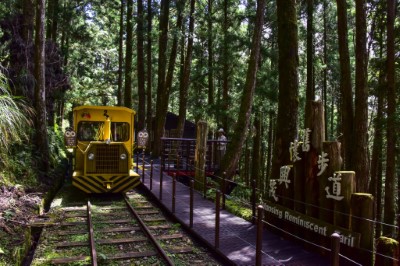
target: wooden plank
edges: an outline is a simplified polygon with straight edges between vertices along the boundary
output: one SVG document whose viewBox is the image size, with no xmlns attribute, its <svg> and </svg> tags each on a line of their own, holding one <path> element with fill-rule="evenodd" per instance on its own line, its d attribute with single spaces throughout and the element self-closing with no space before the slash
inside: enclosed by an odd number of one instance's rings
<svg viewBox="0 0 400 266">
<path fill-rule="evenodd" d="M 99 244 L 103 245 L 106 244 L 121 244 L 130 243 L 139 242 L 143 242 L 147 240 L 147 238 L 122 238 L 120 239 L 111 239 L 97 240 L 96 243 Z"/>
<path fill-rule="evenodd" d="M 55 245 L 56 248 L 60 248 L 75 247 L 85 246 L 89 246 L 89 243 L 86 241 L 81 241 L 77 242 L 63 242 Z"/>
<path fill-rule="evenodd" d="M 168 248 L 166 249 L 168 253 L 177 254 L 189 253 L 193 252 L 193 248 L 191 247 L 175 247 L 173 248 Z"/>
<path fill-rule="evenodd" d="M 77 214 L 67 214 L 62 217 L 67 218 L 86 218 L 87 216 L 87 214 L 85 213 L 79 214 L 75 213 Z"/>
<path fill-rule="evenodd" d="M 116 212 L 108 213 L 100 213 L 98 212 L 93 214 L 97 216 L 108 217 L 115 217 L 113 216 L 120 218 L 129 218 L 131 217 L 129 213 L 127 212 L 120 213 Z"/>
<path fill-rule="evenodd" d="M 84 205 L 81 206 L 83 207 L 76 207 L 76 205 L 80 205 L 82 203 L 71 203 L 69 207 L 68 206 L 64 207 L 61 207 L 60 209 L 67 212 L 70 211 L 82 211 L 82 210 L 86 211 L 86 206 Z"/>
<path fill-rule="evenodd" d="M 101 223 L 116 224 L 130 223 L 134 220 L 132 219 L 123 219 L 119 220 L 97 220 L 96 223 Z"/>
<path fill-rule="evenodd" d="M 85 234 L 89 232 L 86 230 L 80 230 L 72 231 L 68 231 L 64 230 L 66 231 L 60 231 L 56 232 L 56 234 L 62 236 L 70 235 L 74 235 Z"/>
<path fill-rule="evenodd" d="M 100 207 L 100 210 L 126 210 L 126 207 L 120 206 L 108 206 L 110 207 L 105 206 L 104 207 Z M 99 211 L 97 210 L 92 213 L 96 213 Z"/>
<path fill-rule="evenodd" d="M 163 235 L 157 236 L 154 238 L 161 240 L 177 239 L 181 238 L 184 236 L 181 234 L 173 234 L 171 235 Z"/>
<path fill-rule="evenodd" d="M 34 227 L 48 227 L 58 225 L 59 223 L 52 221 L 38 220 L 36 219 L 34 220 L 30 222 L 29 221 L 29 226 Z"/>
<path fill-rule="evenodd" d="M 144 211 L 137 211 L 137 214 L 140 215 L 146 215 L 159 214 L 159 211 L 157 210 L 148 210 Z"/>
<path fill-rule="evenodd" d="M 147 218 L 143 219 L 143 221 L 148 222 L 157 222 L 166 221 L 165 218 L 161 217 L 159 218 Z"/>
<path fill-rule="evenodd" d="M 153 230 L 162 229 L 169 229 L 172 227 L 169 225 L 155 225 L 151 226 L 148 226 L 148 228 Z"/>
<path fill-rule="evenodd" d="M 144 252 L 131 252 L 118 254 L 111 256 L 107 256 L 106 259 L 109 260 L 120 259 L 124 259 L 137 258 L 154 256 L 158 255 L 158 253 L 154 251 L 148 251 Z"/>
<path fill-rule="evenodd" d="M 50 260 L 51 263 L 54 264 L 62 264 L 74 262 L 85 261 L 90 261 L 90 257 L 88 256 L 76 256 L 78 257 L 63 258 L 59 258 Z"/>
<path fill-rule="evenodd" d="M 105 229 L 97 230 L 97 232 L 105 233 L 120 232 L 128 232 L 138 230 L 140 230 L 140 228 L 136 226 L 137 227 L 129 227 L 117 228 Z"/>
<path fill-rule="evenodd" d="M 133 208 L 135 209 L 153 209 L 154 207 L 150 205 L 148 206 L 137 206 Z"/>
<path fill-rule="evenodd" d="M 71 222 L 61 223 L 60 226 L 72 226 L 81 225 L 85 225 L 88 223 L 85 221 L 80 221 L 78 222 Z"/>
</svg>

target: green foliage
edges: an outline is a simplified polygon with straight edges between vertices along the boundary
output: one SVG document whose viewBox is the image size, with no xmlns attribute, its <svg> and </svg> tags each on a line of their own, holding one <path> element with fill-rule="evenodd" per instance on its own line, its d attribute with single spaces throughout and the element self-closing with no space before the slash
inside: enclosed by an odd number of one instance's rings
<svg viewBox="0 0 400 266">
<path fill-rule="evenodd" d="M 67 157 L 66 155 L 66 151 L 64 143 L 64 137 L 63 133 L 60 129 L 57 124 L 56 124 L 54 128 L 49 128 L 47 129 L 49 140 L 50 159 L 51 165 L 55 166 L 60 164 Z"/>
<path fill-rule="evenodd" d="M 70 74 L 71 85 L 74 89 L 67 92 L 67 110 L 73 105 L 116 105 L 116 97 L 118 65 L 118 52 L 117 48 L 119 27 L 119 3 L 114 1 L 92 1 L 88 4 L 81 3 L 77 7 L 73 2 L 67 4 L 65 12 L 69 15 L 62 18 L 65 24 L 63 25 L 70 33 L 70 46 L 63 49 L 65 56 L 68 56 L 68 64 L 66 69 Z"/>
<path fill-rule="evenodd" d="M 2 162 L 3 168 L 0 174 L 0 183 L 6 184 L 11 186 L 17 184 L 23 184 L 27 187 L 33 187 L 38 185 L 37 180 L 37 170 L 34 166 L 34 161 L 32 157 L 31 147 L 26 145 L 18 144 L 13 144 L 9 152 Z"/>
<path fill-rule="evenodd" d="M 250 221 L 252 217 L 251 205 L 249 201 L 251 193 L 251 189 L 243 185 L 245 184 L 238 184 L 238 186 L 233 190 L 231 194 L 226 196 L 225 206 L 227 211 L 244 219 Z M 216 195 L 216 188 L 219 188 L 219 184 L 213 180 L 208 179 L 208 184 L 210 184 L 212 188 L 211 188 L 206 191 L 206 197 L 211 200 L 215 201 Z"/>
<path fill-rule="evenodd" d="M 35 148 L 30 138 L 35 135 L 32 129 L 33 122 L 30 118 L 33 114 L 32 108 L 28 105 L 20 98 L 13 97 L 8 89 L 8 84 L 4 75 L 0 71 L 0 164 L 1 168 L 0 175 L 0 184 L 13 186 L 17 184 L 21 184 L 25 187 L 33 187 L 38 186 L 38 170 L 36 167 L 36 162 L 39 158 L 33 156 Z M 50 165 L 54 168 L 61 164 L 62 160 L 66 157 L 62 133 L 57 126 L 48 129 L 50 153 Z"/>
<path fill-rule="evenodd" d="M 8 89 L 8 84 L 6 79 L 2 72 L 0 72 L 0 161 L 1 169 L 0 176 L 0 184 L 13 184 L 18 181 L 19 178 L 24 177 L 27 183 L 31 185 L 34 185 L 35 176 L 34 169 L 31 165 L 31 154 L 29 148 L 26 144 L 29 136 L 28 128 L 32 123 L 28 117 L 32 112 L 30 107 L 23 102 L 20 98 L 16 98 L 11 95 Z M 27 110 L 28 113 L 24 112 L 23 110 Z"/>
<path fill-rule="evenodd" d="M 21 143 L 22 140 L 27 139 L 27 135 L 25 129 L 32 123 L 28 118 L 27 113 L 25 113 L 21 110 L 27 110 L 31 113 L 31 110 L 21 99 L 13 97 L 10 92 L 8 88 L 8 84 L 5 76 L 0 71 L 0 155 L 3 157 L 0 157 L 0 161 L 4 160 L 3 156 L 7 152 L 10 145 L 13 142 Z"/>
</svg>

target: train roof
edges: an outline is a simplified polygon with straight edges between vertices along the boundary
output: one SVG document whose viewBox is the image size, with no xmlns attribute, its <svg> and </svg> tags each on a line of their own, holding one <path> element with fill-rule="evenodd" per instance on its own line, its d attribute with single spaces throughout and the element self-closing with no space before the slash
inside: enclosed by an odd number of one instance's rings
<svg viewBox="0 0 400 266">
<path fill-rule="evenodd" d="M 93 109 L 102 110 L 106 109 L 119 111 L 123 111 L 135 114 L 137 113 L 132 109 L 126 107 L 118 106 L 76 106 L 78 107 L 74 107 L 73 110 L 76 111 L 87 109 Z"/>
</svg>

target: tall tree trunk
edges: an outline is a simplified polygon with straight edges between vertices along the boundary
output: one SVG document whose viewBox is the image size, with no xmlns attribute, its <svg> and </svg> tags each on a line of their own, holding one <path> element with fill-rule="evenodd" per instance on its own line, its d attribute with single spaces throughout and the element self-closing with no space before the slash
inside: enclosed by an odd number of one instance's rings
<svg viewBox="0 0 400 266">
<path fill-rule="evenodd" d="M 254 120 L 254 127 L 255 131 L 254 134 L 253 143 L 252 164 L 251 169 L 252 167 L 251 176 L 251 181 L 255 180 L 256 182 L 256 187 L 259 191 L 262 188 L 260 180 L 260 176 L 261 164 L 261 124 L 259 116 L 259 114 L 256 114 L 256 116 Z"/>
<path fill-rule="evenodd" d="M 229 57 L 229 43 L 228 39 L 229 29 L 228 15 L 229 6 L 228 4 L 229 0 L 224 0 L 223 7 L 224 12 L 223 33 L 224 37 L 223 46 L 223 59 L 222 82 L 222 87 L 223 85 L 222 94 L 222 109 L 223 111 L 221 116 L 222 124 L 225 130 L 225 132 L 229 132 L 228 123 L 228 117 L 227 110 L 229 110 L 229 72 L 230 67 L 229 62 L 230 62 Z"/>
<path fill-rule="evenodd" d="M 144 57 L 144 46 L 143 27 L 144 15 L 143 0 L 138 0 L 137 3 L 137 56 L 138 90 L 138 118 L 137 129 L 142 130 L 145 126 L 145 114 L 146 108 L 145 110 L 146 98 L 145 86 Z"/>
<path fill-rule="evenodd" d="M 387 0 L 387 136 L 386 168 L 385 189 L 384 216 L 384 222 L 388 224 L 394 224 L 395 214 L 395 204 L 394 200 L 396 196 L 394 192 L 395 190 L 395 177 L 396 163 L 395 159 L 396 153 L 396 119 L 395 115 L 396 111 L 396 98 L 395 75 L 395 47 L 394 30 L 395 8 L 395 0 Z M 383 231 L 384 235 L 390 234 L 394 231 L 393 227 L 385 226 Z M 400 208 L 399 204 L 397 208 Z"/>
<path fill-rule="evenodd" d="M 151 134 L 153 130 L 152 114 L 153 112 L 152 103 L 152 36 L 151 38 L 152 32 L 152 2 L 151 0 L 147 0 L 147 92 L 146 90 L 147 96 L 147 114 L 146 121 L 147 129 Z M 150 145 L 148 150 L 152 150 L 152 144 L 150 141 L 149 144 Z"/>
<path fill-rule="evenodd" d="M 69 48 L 70 34 L 70 30 L 66 27 L 62 27 L 61 42 L 61 52 L 63 55 L 63 60 L 64 66 L 67 66 L 69 61 Z M 69 6 L 67 2 L 64 2 L 63 5 L 62 19 L 62 23 L 63 25 L 67 25 L 71 24 L 72 18 L 71 14 L 70 16 Z"/>
<path fill-rule="evenodd" d="M 271 165 L 273 149 L 274 137 L 273 138 L 274 128 L 274 113 L 273 111 L 269 111 L 268 128 L 268 134 L 267 138 L 268 142 L 267 157 L 266 164 L 267 162 L 266 177 L 266 181 L 268 181 L 270 177 L 271 171 Z"/>
<path fill-rule="evenodd" d="M 381 206 L 382 201 L 381 197 L 382 193 L 382 176 L 383 146 L 383 132 L 384 116 L 385 88 L 385 76 L 386 72 L 383 66 L 379 71 L 378 83 L 377 90 L 377 97 L 376 95 L 378 101 L 377 106 L 376 116 L 374 122 L 374 135 L 372 151 L 371 166 L 371 178 L 369 188 L 369 192 L 374 196 L 375 200 L 376 219 L 378 222 L 375 228 L 375 238 L 379 238 L 381 234 L 381 227 L 380 223 L 382 218 L 381 213 L 382 213 Z M 383 62 L 383 45 L 384 23 L 380 22 L 381 26 L 379 28 L 379 57 Z"/>
<path fill-rule="evenodd" d="M 23 0 L 22 9 L 23 15 L 23 19 L 22 36 L 26 44 L 27 43 L 33 41 L 34 17 L 35 19 L 35 8 L 31 8 L 35 5 L 35 0 Z"/>
<path fill-rule="evenodd" d="M 265 0 L 257 0 L 257 7 L 255 27 L 252 39 L 252 45 L 249 63 L 246 75 L 246 79 L 244 88 L 237 122 L 234 127 L 234 133 L 231 140 L 232 145 L 228 145 L 226 153 L 222 161 L 221 166 L 220 173 L 226 172 L 227 177 L 232 177 L 236 171 L 243 145 L 246 139 L 249 125 L 254 93 L 256 82 L 256 75 L 258 70 L 260 51 L 262 30 L 263 30 L 265 6 Z"/>
<path fill-rule="evenodd" d="M 117 105 L 122 107 L 123 103 L 122 93 L 123 89 L 123 55 L 124 57 L 123 48 L 124 28 L 124 18 L 125 0 L 121 0 L 120 7 L 119 34 L 119 41 L 118 39 L 119 44 L 118 53 L 118 79 L 117 100 Z"/>
<path fill-rule="evenodd" d="M 51 39 L 55 44 L 57 36 L 58 18 L 58 0 L 52 0 L 48 2 L 47 15 L 48 13 L 47 20 L 46 38 L 50 40 Z"/>
<path fill-rule="evenodd" d="M 296 0 L 277 0 L 278 32 L 279 64 L 279 99 L 278 108 L 277 125 L 272 166 L 271 177 L 275 178 L 279 177 L 280 169 L 281 166 L 290 164 L 289 148 L 290 142 L 294 141 L 297 137 L 298 101 L 298 39 L 296 7 Z"/>
<path fill-rule="evenodd" d="M 324 27 L 323 34 L 323 59 L 325 67 L 324 66 L 323 73 L 323 98 L 324 108 L 325 130 L 326 138 L 329 139 L 331 133 L 332 135 L 332 130 L 330 133 L 328 130 L 329 121 L 328 118 L 328 107 L 327 90 L 327 86 L 328 66 L 327 35 L 327 7 L 328 5 L 327 0 L 323 0 L 323 29 Z M 333 109 L 332 112 L 333 114 Z M 327 133 L 329 132 L 330 134 Z"/>
<path fill-rule="evenodd" d="M 174 34 L 171 50 L 169 58 L 168 67 L 163 90 L 163 97 L 161 100 L 160 115 L 157 115 L 157 120 L 163 119 L 164 122 L 163 127 L 164 127 L 166 116 L 168 109 L 169 99 L 172 86 L 175 69 L 176 60 L 178 51 L 179 34 Z M 176 27 L 177 32 L 182 28 L 183 18 L 183 13 L 185 1 L 181 0 L 177 2 L 177 7 L 178 15 Z M 184 37 L 182 37 L 182 48 L 184 51 Z M 184 60 L 184 56 L 182 54 L 181 58 L 182 62 Z M 183 63 L 180 65 L 183 66 Z"/>
<path fill-rule="evenodd" d="M 207 31 L 208 38 L 207 42 L 208 56 L 208 105 L 213 107 L 214 103 L 214 79 L 213 62 L 214 58 L 213 41 L 213 9 L 213 0 L 208 0 L 208 10 L 207 27 L 208 33 Z"/>
<path fill-rule="evenodd" d="M 35 86 L 35 99 L 36 121 L 36 141 L 37 149 L 41 157 L 40 170 L 46 172 L 50 169 L 49 160 L 50 157 L 49 152 L 49 148 L 47 130 L 46 101 L 45 74 L 45 0 L 36 0 L 36 18 L 35 41 L 35 77 L 36 81 Z"/>
<path fill-rule="evenodd" d="M 59 13 L 59 0 L 53 0 L 54 3 L 52 16 L 51 31 L 51 38 L 55 44 L 57 41 L 58 21 Z"/>
<path fill-rule="evenodd" d="M 314 45 L 313 41 L 314 31 L 314 27 L 313 23 L 314 23 L 313 17 L 314 9 L 314 1 L 312 0 L 307 0 L 307 75 L 306 98 L 306 102 L 312 101 L 315 100 L 314 74 L 314 61 L 313 63 L 314 55 Z M 307 118 L 309 114 L 306 113 Z M 306 107 L 306 111 L 307 113 L 307 109 Z"/>
<path fill-rule="evenodd" d="M 381 208 L 377 208 L 380 206 L 381 198 L 378 198 L 377 195 L 382 193 L 381 192 L 382 187 L 378 187 L 379 180 L 383 173 L 379 173 L 378 169 L 382 169 L 382 164 L 383 156 L 382 158 L 383 134 L 383 118 L 384 96 L 383 90 L 384 88 L 384 75 L 382 69 L 379 75 L 378 92 L 378 99 L 377 114 L 374 123 L 374 129 L 375 127 L 373 146 L 371 162 L 371 179 L 369 188 L 369 192 L 375 197 L 376 207 L 376 218 L 378 222 L 381 222 Z M 380 236 L 381 227 L 379 223 L 376 226 L 376 237 Z"/>
<path fill-rule="evenodd" d="M 133 0 L 127 0 L 127 8 L 126 25 L 127 29 L 126 38 L 126 48 L 125 71 L 125 80 L 124 101 L 124 105 L 125 107 L 132 108 L 132 65 L 133 43 L 133 25 L 132 21 L 133 17 Z"/>
<path fill-rule="evenodd" d="M 47 13 L 46 19 L 47 17 L 46 26 L 46 39 L 49 40 L 51 39 L 51 29 L 52 19 L 54 8 L 54 1 L 49 1 L 47 4 L 47 10 L 46 15 Z"/>
<path fill-rule="evenodd" d="M 169 8 L 170 0 L 161 0 L 161 9 L 159 27 L 159 45 L 158 68 L 158 78 L 157 91 L 156 114 L 157 119 L 156 122 L 155 134 L 154 138 L 153 155 L 157 157 L 160 155 L 161 141 L 161 137 L 163 136 L 166 117 L 166 113 L 164 105 L 168 106 L 165 102 L 166 100 L 168 104 L 169 93 L 167 96 L 166 91 L 165 80 L 167 52 L 168 34 L 169 12 Z"/>
<path fill-rule="evenodd" d="M 344 169 L 351 169 L 352 155 L 353 131 L 353 121 L 354 117 L 353 113 L 353 99 L 351 79 L 350 60 L 348 44 L 347 8 L 346 0 L 336 0 L 337 4 L 337 9 L 338 17 L 337 15 L 339 49 L 340 71 L 340 89 L 341 95 L 340 99 L 341 118 L 341 122 L 340 124 L 343 131 L 343 138 L 341 139 L 344 156 Z"/>
<path fill-rule="evenodd" d="M 367 64 L 366 37 L 366 7 L 365 0 L 356 0 L 356 45 L 355 49 L 356 59 L 356 73 L 355 98 L 354 135 L 358 137 L 353 140 L 354 145 L 353 156 L 354 162 L 353 167 L 357 175 L 357 192 L 368 192 L 368 186 L 369 177 L 368 144 L 368 95 L 366 71 Z"/>
<path fill-rule="evenodd" d="M 180 84 L 180 88 L 179 95 L 180 93 L 179 102 L 179 116 L 178 120 L 177 131 L 178 137 L 182 137 L 183 135 L 184 128 L 186 117 L 187 106 L 188 94 L 190 82 L 190 78 L 192 58 L 193 45 L 194 23 L 194 18 L 195 0 L 191 0 L 190 3 L 189 27 L 188 38 L 188 43 L 186 55 L 185 59 L 184 68 L 182 79 L 182 83 Z"/>
</svg>

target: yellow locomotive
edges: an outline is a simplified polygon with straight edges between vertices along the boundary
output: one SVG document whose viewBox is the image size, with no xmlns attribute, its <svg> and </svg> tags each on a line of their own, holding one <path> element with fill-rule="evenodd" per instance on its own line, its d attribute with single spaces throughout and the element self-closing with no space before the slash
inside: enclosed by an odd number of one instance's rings
<svg viewBox="0 0 400 266">
<path fill-rule="evenodd" d="M 140 183 L 139 175 L 133 169 L 134 125 L 134 119 L 135 111 L 125 107 L 95 106 L 80 106 L 73 109 L 73 130 L 67 130 L 64 135 L 66 146 L 73 149 L 74 164 L 73 164 L 72 185 L 87 193 L 114 193 L 125 192 L 136 186 Z"/>
</svg>

